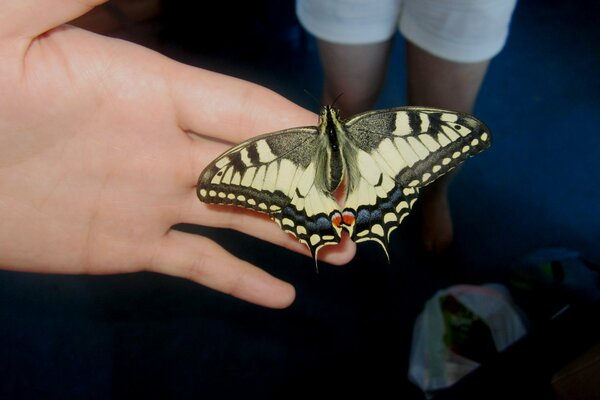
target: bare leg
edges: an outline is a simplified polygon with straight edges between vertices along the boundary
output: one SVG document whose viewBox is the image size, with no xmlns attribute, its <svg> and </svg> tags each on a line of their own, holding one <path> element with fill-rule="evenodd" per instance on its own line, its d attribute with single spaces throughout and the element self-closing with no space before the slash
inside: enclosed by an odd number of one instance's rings
<svg viewBox="0 0 600 400">
<path fill-rule="evenodd" d="M 318 44 L 325 77 L 323 96 L 324 102 L 330 104 L 338 95 L 342 94 L 337 103 L 345 116 L 351 115 L 370 109 L 378 97 L 384 82 L 391 41 L 365 45 L 342 45 L 319 40 Z M 490 61 L 475 63 L 457 63 L 438 58 L 407 42 L 408 97 L 410 105 L 419 105 L 442 108 L 471 113 L 479 90 Z M 453 240 L 453 227 L 447 197 L 447 189 L 452 175 L 447 175 L 426 188 L 422 194 L 423 208 L 423 242 L 426 249 L 431 251 L 440 252 L 446 249 Z"/>
<path fill-rule="evenodd" d="M 371 109 L 377 98 L 384 83 L 391 40 L 378 43 L 359 45 L 349 45 L 339 44 L 318 40 L 318 44 L 321 61 L 324 71 L 323 100 L 324 104 L 331 104 L 337 97 L 336 106 L 340 109 L 342 117 L 347 117 Z M 342 184 L 334 194 L 335 198 L 342 204 L 345 191 L 345 184 Z"/>
<path fill-rule="evenodd" d="M 411 105 L 427 106 L 471 113 L 480 87 L 488 67 L 489 61 L 474 63 L 460 63 L 443 60 L 428 53 L 407 41 L 408 100 Z M 442 252 L 451 244 L 453 237 L 453 228 L 447 195 L 448 185 L 454 172 L 441 178 L 424 189 L 422 196 L 423 218 L 423 242 L 426 249 L 435 252 Z"/>
<path fill-rule="evenodd" d="M 379 43 L 360 45 L 348 45 L 336 44 L 319 40 L 318 44 L 325 77 L 323 92 L 323 99 L 326 104 L 330 104 L 335 98 L 341 94 L 336 104 L 341 110 L 344 116 L 349 116 L 370 109 L 377 99 L 385 79 L 391 40 Z"/>
</svg>

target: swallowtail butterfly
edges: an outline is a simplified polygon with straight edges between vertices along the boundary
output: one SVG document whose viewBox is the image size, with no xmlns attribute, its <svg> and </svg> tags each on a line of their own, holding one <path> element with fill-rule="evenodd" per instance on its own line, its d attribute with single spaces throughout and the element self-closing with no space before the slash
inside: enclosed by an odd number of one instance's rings
<svg viewBox="0 0 600 400">
<path fill-rule="evenodd" d="M 206 203 L 235 205 L 269 214 L 285 232 L 291 233 L 309 248 L 314 258 L 322 247 L 340 242 L 342 230 L 346 230 L 356 243 L 371 240 L 378 242 L 387 254 L 390 234 L 409 213 L 419 194 L 419 190 L 472 156 L 489 147 L 491 138 L 489 130 L 484 123 L 467 114 L 431 108 L 405 107 L 366 112 L 344 120 L 338 116 L 338 110 L 326 105 L 321 112 L 319 126 L 293 128 L 252 138 L 232 148 L 210 163 L 200 175 L 197 190 L 200 200 Z M 341 207 L 332 194 L 344 181 L 346 198 Z"/>
</svg>

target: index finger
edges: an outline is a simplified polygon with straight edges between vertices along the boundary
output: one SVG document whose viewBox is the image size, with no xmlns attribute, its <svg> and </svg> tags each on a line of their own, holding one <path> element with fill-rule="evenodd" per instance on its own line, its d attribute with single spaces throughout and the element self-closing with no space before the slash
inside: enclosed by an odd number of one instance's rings
<svg viewBox="0 0 600 400">
<path fill-rule="evenodd" d="M 182 129 L 229 142 L 238 143 L 255 135 L 298 126 L 317 125 L 317 116 L 268 89 L 247 81 L 213 72 L 181 64 L 175 63 L 170 67 L 177 71 L 168 82 L 179 124 Z"/>
</svg>

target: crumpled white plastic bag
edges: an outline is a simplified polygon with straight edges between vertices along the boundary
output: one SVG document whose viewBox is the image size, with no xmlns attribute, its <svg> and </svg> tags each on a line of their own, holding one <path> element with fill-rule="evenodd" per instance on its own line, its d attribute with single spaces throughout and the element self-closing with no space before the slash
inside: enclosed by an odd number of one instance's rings
<svg viewBox="0 0 600 400">
<path fill-rule="evenodd" d="M 479 366 L 477 362 L 453 352 L 444 342 L 445 324 L 439 299 L 451 293 L 460 303 L 488 325 L 496 349 L 499 353 L 526 334 L 526 328 L 521 315 L 514 305 L 506 288 L 498 284 L 487 284 L 482 286 L 466 285 L 457 285 L 439 291 L 425 303 L 424 309 L 415 322 L 408 375 L 409 379 L 419 387 L 427 394 L 450 386 Z"/>
</svg>

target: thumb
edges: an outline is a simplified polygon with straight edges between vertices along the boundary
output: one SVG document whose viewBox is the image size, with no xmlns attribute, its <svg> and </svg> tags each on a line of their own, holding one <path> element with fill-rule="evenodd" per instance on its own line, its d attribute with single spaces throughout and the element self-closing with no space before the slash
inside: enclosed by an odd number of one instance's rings
<svg viewBox="0 0 600 400">
<path fill-rule="evenodd" d="M 0 0 L 0 6 L 2 10 L 0 14 L 0 35 L 5 36 L 28 37 L 32 38 L 70 21 L 86 13 L 96 6 L 107 0 L 23 0 L 16 1 L 12 0 Z"/>
</svg>

